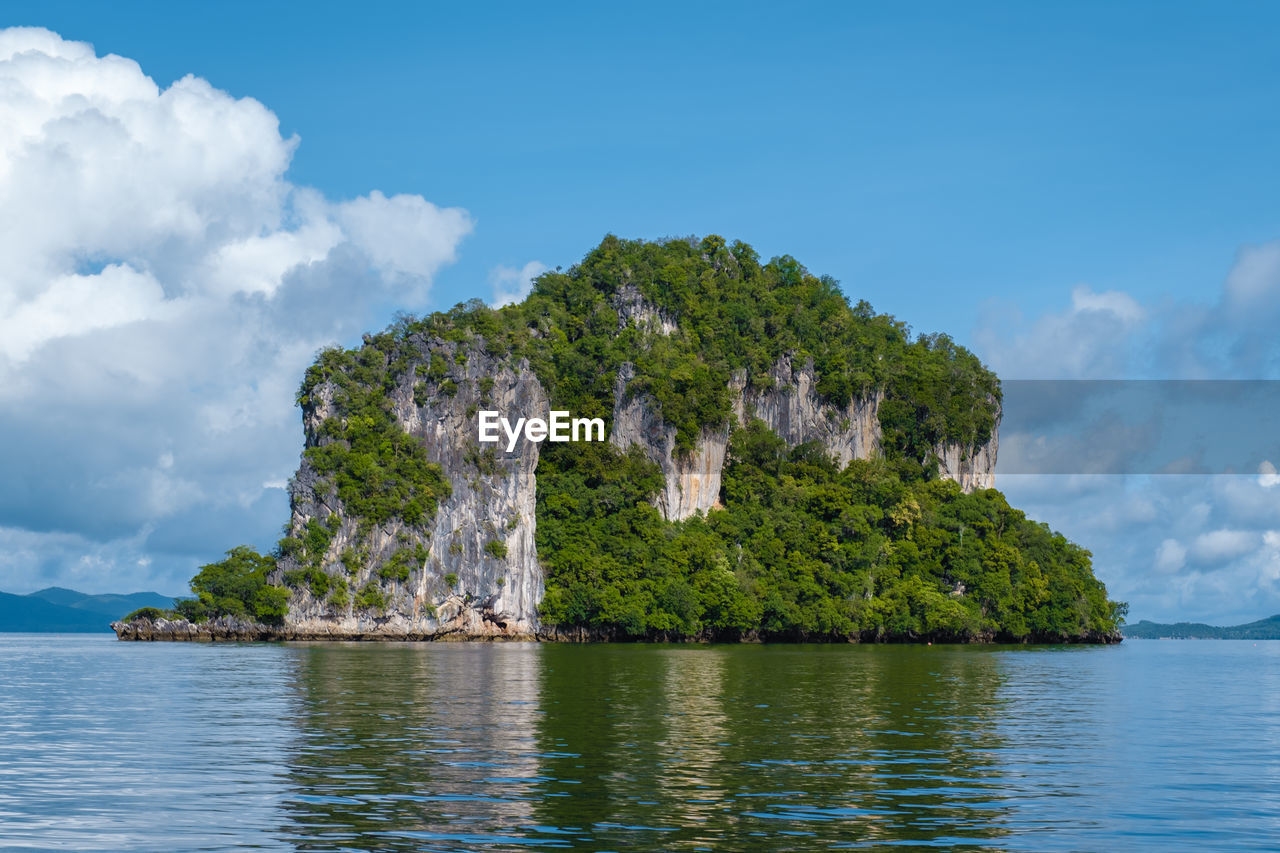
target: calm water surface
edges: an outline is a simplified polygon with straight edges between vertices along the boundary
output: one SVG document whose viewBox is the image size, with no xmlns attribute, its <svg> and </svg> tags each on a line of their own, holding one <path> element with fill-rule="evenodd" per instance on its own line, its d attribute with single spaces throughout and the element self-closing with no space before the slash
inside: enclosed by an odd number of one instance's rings
<svg viewBox="0 0 1280 853">
<path fill-rule="evenodd" d="M 331 645 L 207 645 L 118 643 L 110 636 L 0 635 L 0 850 L 72 850 L 753 850 L 954 848 L 967 850 L 1280 849 L 1280 643 L 1129 641 L 1118 647 L 588 646 L 519 644 Z"/>
</svg>

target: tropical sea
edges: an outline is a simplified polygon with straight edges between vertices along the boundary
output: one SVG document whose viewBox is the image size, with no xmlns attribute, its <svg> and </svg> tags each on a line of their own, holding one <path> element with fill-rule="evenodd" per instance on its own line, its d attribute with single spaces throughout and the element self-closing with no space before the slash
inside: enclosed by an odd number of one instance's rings
<svg viewBox="0 0 1280 853">
<path fill-rule="evenodd" d="M 109 635 L 9 635 L 0 635 L 0 850 L 25 850 L 753 850 L 948 848 L 967 850 L 1274 850 L 1280 843 L 1280 642 L 1132 641 L 1109 647 L 738 645 L 719 646 L 507 644 L 122 644 Z"/>
</svg>

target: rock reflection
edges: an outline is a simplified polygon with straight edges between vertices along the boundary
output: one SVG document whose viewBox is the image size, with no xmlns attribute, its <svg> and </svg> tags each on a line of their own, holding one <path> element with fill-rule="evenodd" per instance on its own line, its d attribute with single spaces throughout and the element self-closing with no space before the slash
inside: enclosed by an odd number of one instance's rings
<svg viewBox="0 0 1280 853">
<path fill-rule="evenodd" d="M 1003 835 L 995 727 L 1001 675 L 998 656 L 967 649 L 904 647 L 776 647 L 754 648 L 553 647 L 546 650 L 540 739 L 547 758 L 539 822 L 573 832 L 585 847 L 687 849 L 721 847 L 731 838 L 735 849 L 901 844 L 986 846 Z"/>
<path fill-rule="evenodd" d="M 375 839 L 377 849 L 462 849 L 484 844 L 518 842 L 529 822 L 539 767 L 534 748 L 534 720 L 537 713 L 539 647 L 527 644 L 402 646 L 345 644 L 299 647 L 297 743 L 290 759 L 294 795 L 287 802 L 286 836 L 301 850 L 332 849 L 359 840 L 362 848 Z"/>
<path fill-rule="evenodd" d="M 340 847 L 445 850 L 545 847 L 585 849 L 793 849 L 798 847 L 963 846 L 973 849 L 995 846 L 1004 835 L 1009 805 L 1002 800 L 998 714 L 1004 675 L 1000 655 L 970 648 L 774 646 L 736 647 L 429 644 L 422 646 L 315 646 L 296 649 L 297 743 L 292 752 L 285 837 L 302 850 Z"/>
<path fill-rule="evenodd" d="M 664 651 L 660 656 L 665 665 L 664 686 L 667 709 L 662 719 L 666 728 L 665 737 L 656 746 L 655 754 L 665 756 L 656 767 L 662 771 L 654 779 L 653 788 L 669 806 L 665 809 L 667 821 L 684 826 L 697 826 L 714 819 L 713 812 L 720 809 L 730 794 L 723 769 L 725 748 L 731 745 L 730 721 L 725 712 L 724 684 L 726 663 L 733 656 L 721 649 L 681 649 Z"/>
</svg>

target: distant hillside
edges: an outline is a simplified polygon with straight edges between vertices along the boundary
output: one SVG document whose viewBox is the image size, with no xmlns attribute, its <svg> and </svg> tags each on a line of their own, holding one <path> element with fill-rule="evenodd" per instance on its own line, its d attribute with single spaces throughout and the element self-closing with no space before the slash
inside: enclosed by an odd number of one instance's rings
<svg viewBox="0 0 1280 853">
<path fill-rule="evenodd" d="M 1280 639 L 1280 614 L 1268 618 L 1237 626 L 1221 627 L 1198 623 L 1183 622 L 1171 624 L 1154 623 L 1146 620 L 1122 628 L 1123 636 L 1127 638 L 1156 639 L 1164 638 L 1187 639 L 1219 639 L 1264 640 Z"/>
<path fill-rule="evenodd" d="M 108 614 L 117 619 L 136 609 L 148 606 L 160 608 L 169 608 L 174 606 L 174 599 L 154 592 L 139 592 L 128 594 L 109 594 L 91 595 L 60 587 L 50 587 L 30 594 L 31 597 L 39 598 L 54 604 L 91 612 Z"/>
<path fill-rule="evenodd" d="M 51 587 L 28 595 L 0 594 L 0 632 L 107 632 L 110 623 L 141 607 L 171 608 L 175 599 L 151 592 L 91 595 L 64 588 Z"/>
</svg>

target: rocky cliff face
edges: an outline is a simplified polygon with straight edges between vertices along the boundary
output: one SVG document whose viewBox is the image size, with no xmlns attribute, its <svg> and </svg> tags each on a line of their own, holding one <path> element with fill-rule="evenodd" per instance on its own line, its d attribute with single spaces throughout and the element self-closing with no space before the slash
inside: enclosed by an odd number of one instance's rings
<svg viewBox="0 0 1280 853">
<path fill-rule="evenodd" d="M 703 429 L 692 454 L 687 457 L 680 457 L 675 450 L 676 427 L 665 423 L 653 399 L 647 395 L 631 395 L 626 388 L 634 375 L 634 368 L 629 364 L 624 364 L 618 373 L 610 442 L 623 451 L 634 444 L 640 446 L 648 458 L 659 465 L 665 478 L 664 490 L 656 496 L 655 505 L 668 520 L 686 519 L 698 512 L 705 513 L 718 503 L 720 488 L 720 477 L 727 450 L 729 431 L 727 426 L 716 429 Z"/>
<path fill-rule="evenodd" d="M 877 410 L 884 395 L 879 390 L 866 397 L 855 398 L 843 408 L 822 403 L 816 391 L 817 379 L 811 362 L 796 367 L 790 357 L 783 356 L 774 366 L 760 387 L 745 388 L 745 376 L 735 382 L 736 410 L 740 424 L 753 417 L 762 420 L 777 434 L 793 446 L 812 441 L 820 442 L 842 467 L 854 459 L 869 459 L 881 451 L 881 430 Z"/>
<path fill-rule="evenodd" d="M 994 472 L 998 448 L 998 432 L 994 432 L 988 442 L 982 445 L 970 448 L 955 444 L 938 444 L 932 450 L 939 461 L 939 472 L 942 477 L 956 481 L 966 493 L 994 487 Z"/>
<path fill-rule="evenodd" d="M 429 521 L 415 527 L 397 519 L 371 529 L 346 513 L 331 484 L 319 477 L 305 456 L 291 487 L 292 504 L 291 533 L 299 537 L 312 519 L 338 519 L 338 526 L 322 562 L 323 570 L 355 591 L 373 582 L 387 601 L 380 614 L 351 602 L 335 607 L 330 598 L 316 599 L 305 586 L 294 589 L 285 626 L 289 635 L 402 636 L 526 636 L 534 634 L 544 585 L 535 550 L 535 477 L 539 445 L 521 440 L 509 454 L 504 443 L 481 445 L 477 440 L 477 409 L 546 414 L 547 394 L 527 365 L 493 358 L 476 345 L 422 341 L 419 348 L 425 365 L 435 354 L 450 366 L 448 377 L 424 395 L 411 368 L 391 394 L 395 416 L 404 430 L 422 442 L 431 461 L 440 465 L 452 488 Z M 332 386 L 320 386 L 303 416 L 308 447 L 316 444 L 324 419 L 334 416 Z M 398 551 L 416 555 L 408 580 L 383 577 L 381 570 Z M 354 572 L 341 559 L 344 551 L 359 555 Z M 292 566 L 282 561 L 283 573 Z"/>
<path fill-rule="evenodd" d="M 666 313 L 646 300 L 635 285 L 628 283 L 619 288 L 610 301 L 618 316 L 619 330 L 631 325 L 641 330 L 664 335 L 672 335 L 678 328 L 675 320 Z"/>
<path fill-rule="evenodd" d="M 736 423 L 742 426 L 755 417 L 792 446 L 817 441 L 842 467 L 854 459 L 870 459 L 882 451 L 879 407 L 884 395 L 878 391 L 839 407 L 821 401 L 816 391 L 817 382 L 812 362 L 796 367 L 790 357 L 781 358 L 764 382 L 748 388 L 745 375 L 735 376 L 730 385 Z M 635 373 L 628 364 L 618 374 L 611 441 L 620 450 L 638 444 L 663 471 L 666 486 L 654 503 L 668 520 L 682 520 L 717 507 L 730 428 L 703 429 L 692 454 L 682 457 L 675 453 L 676 427 L 665 424 L 653 400 L 645 395 L 629 396 L 626 386 Z M 957 481 L 965 491 L 992 487 L 998 440 L 995 434 L 987 444 L 972 449 L 943 443 L 934 448 L 941 476 Z"/>
<path fill-rule="evenodd" d="M 757 417 L 792 446 L 818 440 L 842 467 L 854 458 L 867 459 L 879 452 L 881 436 L 877 410 L 883 396 L 878 392 L 864 399 L 856 399 L 842 409 L 822 403 L 816 392 L 816 376 L 811 362 L 795 369 L 790 356 L 780 359 L 766 378 L 748 388 L 745 373 L 735 375 L 729 385 L 737 425 Z M 637 444 L 663 471 L 666 486 L 656 499 L 656 506 L 668 520 L 682 520 L 717 507 L 730 430 L 729 425 L 703 429 L 691 454 L 682 457 L 675 452 L 676 427 L 665 424 L 655 402 L 649 396 L 629 394 L 628 385 L 635 374 L 632 365 L 624 364 L 617 377 L 612 429 L 609 440 L 621 450 Z M 634 287 L 622 287 L 612 300 L 621 327 L 631 324 L 644 331 L 671 336 L 677 330 L 676 323 L 644 299 Z"/>
<path fill-rule="evenodd" d="M 520 439 L 509 453 L 504 442 L 481 445 L 477 439 L 477 410 L 493 409 L 513 417 L 547 416 L 549 396 L 527 363 L 491 356 L 476 337 L 467 342 L 419 339 L 411 341 L 416 354 L 389 393 L 397 423 L 420 442 L 452 486 L 432 517 L 416 526 L 397 519 L 375 526 L 352 516 L 341 503 L 333 483 L 320 476 L 305 455 L 291 486 L 291 536 L 302 537 L 312 521 L 324 522 L 334 531 L 318 567 L 351 595 L 315 595 L 307 583 L 293 583 L 288 617 L 272 636 L 389 638 L 468 637 L 529 637 L 539 633 L 538 608 L 545 586 L 535 547 L 535 476 L 540 444 Z M 818 398 L 814 365 L 783 356 L 768 374 L 749 385 L 745 374 L 734 375 L 729 387 L 737 425 L 758 417 L 791 445 L 817 441 L 842 465 L 853 459 L 869 459 L 881 451 L 878 392 L 836 408 Z M 636 444 L 663 470 L 665 486 L 654 502 L 668 520 L 681 520 L 717 507 L 731 424 L 703 429 L 691 454 L 681 456 L 675 450 L 676 427 L 666 424 L 653 398 L 628 390 L 635 370 L 625 363 L 617 373 L 610 442 L 622 450 Z M 969 490 L 991 486 L 997 446 L 995 438 L 976 450 L 944 445 L 935 448 L 942 474 Z M 671 335 L 679 331 L 674 321 L 625 287 L 612 301 L 622 327 L 631 324 L 648 334 Z M 316 386 L 303 409 L 307 447 L 324 442 L 322 423 L 339 415 L 333 384 Z M 355 592 L 372 587 L 379 592 L 381 607 L 361 605 Z M 407 578 L 385 569 L 406 554 L 414 555 Z M 447 366 L 447 376 L 420 382 L 432 360 Z M 291 557 L 282 559 L 279 578 L 298 573 L 299 561 Z"/>
</svg>

